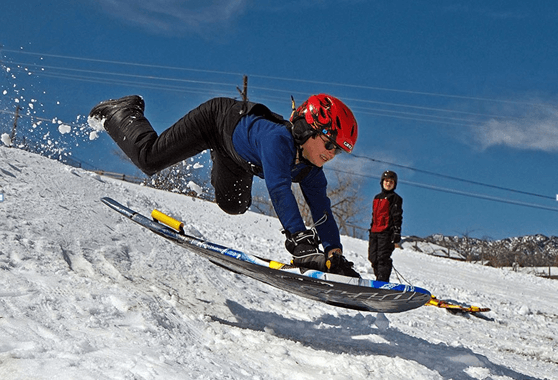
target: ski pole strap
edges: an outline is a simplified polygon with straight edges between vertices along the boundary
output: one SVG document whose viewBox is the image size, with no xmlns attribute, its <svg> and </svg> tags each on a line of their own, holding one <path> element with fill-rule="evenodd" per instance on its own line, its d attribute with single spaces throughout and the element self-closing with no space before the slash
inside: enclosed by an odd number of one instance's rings
<svg viewBox="0 0 558 380">
<path fill-rule="evenodd" d="M 177 220 L 155 209 L 154 209 L 151 214 L 152 218 L 172 228 L 181 233 L 184 233 L 183 226 L 184 228 L 184 223 Z"/>
</svg>

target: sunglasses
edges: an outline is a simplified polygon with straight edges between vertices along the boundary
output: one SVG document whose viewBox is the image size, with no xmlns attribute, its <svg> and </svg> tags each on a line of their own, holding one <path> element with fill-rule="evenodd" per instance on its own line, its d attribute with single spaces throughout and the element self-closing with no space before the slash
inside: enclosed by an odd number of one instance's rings
<svg viewBox="0 0 558 380">
<path fill-rule="evenodd" d="M 342 153 L 343 151 L 338 145 L 331 141 L 326 136 L 325 140 L 322 136 L 324 135 L 320 135 L 320 136 L 324 142 L 325 147 L 327 151 L 335 150 L 335 155 Z"/>
</svg>

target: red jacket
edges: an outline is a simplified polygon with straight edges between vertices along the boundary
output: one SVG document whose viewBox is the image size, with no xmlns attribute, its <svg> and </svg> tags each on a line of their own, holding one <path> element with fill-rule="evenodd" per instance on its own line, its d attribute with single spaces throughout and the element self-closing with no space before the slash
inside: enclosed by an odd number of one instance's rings
<svg viewBox="0 0 558 380">
<path fill-rule="evenodd" d="M 385 190 L 375 196 L 373 203 L 371 229 L 369 230 L 373 233 L 386 232 L 390 233 L 394 232 L 401 233 L 402 219 L 403 212 L 402 207 L 402 198 L 393 191 L 385 191 Z"/>
</svg>

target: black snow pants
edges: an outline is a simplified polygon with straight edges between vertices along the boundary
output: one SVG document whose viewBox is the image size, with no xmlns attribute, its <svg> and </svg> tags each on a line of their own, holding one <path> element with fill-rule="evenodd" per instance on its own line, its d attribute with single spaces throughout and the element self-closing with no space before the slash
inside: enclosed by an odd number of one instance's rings
<svg viewBox="0 0 558 380">
<path fill-rule="evenodd" d="M 230 110 L 237 103 L 234 99 L 216 98 L 208 101 L 195 108 L 158 136 L 147 119 L 141 115 L 136 116 L 131 123 L 124 126 L 111 123 L 105 123 L 105 129 L 138 168 L 148 175 L 152 175 L 164 169 L 200 153 L 210 148 L 212 161 L 211 182 L 215 190 L 216 201 L 222 210 L 230 214 L 241 214 L 247 211 L 251 204 L 251 196 L 253 173 L 244 166 L 232 146 L 232 134 L 236 125 L 230 125 Z"/>
<path fill-rule="evenodd" d="M 379 233 L 370 233 L 369 240 L 369 260 L 371 263 L 377 280 L 380 281 L 389 282 L 390 275 L 392 270 L 392 262 L 391 255 L 395 248 L 395 244 L 392 241 L 392 234 L 388 232 L 381 232 Z"/>
</svg>

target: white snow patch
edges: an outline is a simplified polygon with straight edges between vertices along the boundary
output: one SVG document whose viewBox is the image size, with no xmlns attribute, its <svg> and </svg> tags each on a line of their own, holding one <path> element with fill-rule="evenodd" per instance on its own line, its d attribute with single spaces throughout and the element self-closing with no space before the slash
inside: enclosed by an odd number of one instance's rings
<svg viewBox="0 0 558 380">
<path fill-rule="evenodd" d="M 60 124 L 58 128 L 58 131 L 62 134 L 70 133 L 72 128 L 69 125 L 65 124 Z"/>
<path fill-rule="evenodd" d="M 203 193 L 203 188 L 195 183 L 196 182 L 190 181 L 189 181 L 187 185 L 187 187 L 195 192 L 199 195 Z"/>
<path fill-rule="evenodd" d="M 3 133 L 0 137 L 1 140 L 4 145 L 9 147 L 10 146 L 12 145 L 12 142 L 10 138 L 9 134 L 5 133 Z"/>
<path fill-rule="evenodd" d="M 106 120 L 106 118 L 100 119 L 89 116 L 88 117 L 87 122 L 90 127 L 95 131 L 100 132 L 100 131 L 104 131 L 104 123 Z"/>
<path fill-rule="evenodd" d="M 101 119 L 95 118 L 88 116 L 87 121 L 88 125 L 92 128 L 92 130 L 89 134 L 89 140 L 96 140 L 99 136 L 99 132 L 104 131 L 104 123 L 106 120 L 106 118 Z"/>
</svg>

